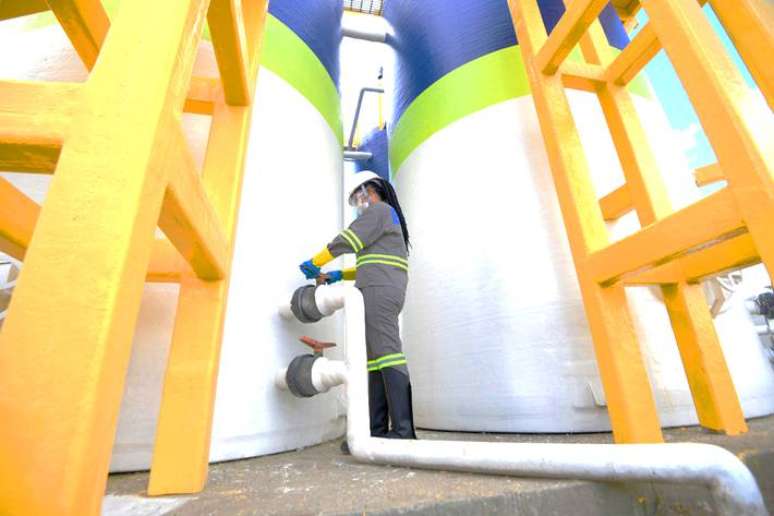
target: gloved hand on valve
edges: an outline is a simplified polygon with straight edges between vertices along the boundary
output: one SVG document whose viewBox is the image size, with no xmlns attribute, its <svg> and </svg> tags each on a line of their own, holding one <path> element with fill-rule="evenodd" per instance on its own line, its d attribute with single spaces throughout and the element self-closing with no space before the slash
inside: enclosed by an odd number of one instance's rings
<svg viewBox="0 0 774 516">
<path fill-rule="evenodd" d="M 326 276 L 325 283 L 328 284 L 332 284 L 341 281 L 343 278 L 343 271 L 339 270 L 335 270 L 333 271 L 329 271 L 323 275 Z"/>
<path fill-rule="evenodd" d="M 314 264 L 312 260 L 308 260 L 299 265 L 301 271 L 304 275 L 306 279 L 316 279 L 321 273 L 321 268 Z"/>
</svg>

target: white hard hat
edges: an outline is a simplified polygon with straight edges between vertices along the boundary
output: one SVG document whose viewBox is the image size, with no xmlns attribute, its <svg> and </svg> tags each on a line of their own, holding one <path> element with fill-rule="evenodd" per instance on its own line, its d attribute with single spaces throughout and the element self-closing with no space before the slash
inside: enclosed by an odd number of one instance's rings
<svg viewBox="0 0 774 516">
<path fill-rule="evenodd" d="M 374 180 L 381 180 L 380 176 L 374 172 L 369 170 L 365 170 L 356 173 L 349 177 L 346 182 L 345 189 L 348 195 L 347 200 L 351 199 L 352 195 L 363 185 L 368 182 Z"/>
</svg>

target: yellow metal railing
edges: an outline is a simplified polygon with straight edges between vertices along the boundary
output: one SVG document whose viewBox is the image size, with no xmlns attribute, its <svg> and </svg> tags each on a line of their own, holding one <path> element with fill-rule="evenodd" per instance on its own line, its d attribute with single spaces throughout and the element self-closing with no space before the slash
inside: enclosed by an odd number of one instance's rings
<svg viewBox="0 0 774 516">
<path fill-rule="evenodd" d="M 756 102 L 709 23 L 696 0 L 639 0 L 651 20 L 618 56 L 609 48 L 597 18 L 609 0 L 567 0 L 567 10 L 550 35 L 546 34 L 536 0 L 509 0 L 579 279 L 616 442 L 650 442 L 663 440 L 657 412 L 624 294 L 625 285 L 653 284 L 661 286 L 701 425 L 733 435 L 747 430 L 742 410 L 721 349 L 710 312 L 698 282 L 705 277 L 762 260 L 772 274 L 774 266 L 774 119 L 761 102 Z M 698 114 L 720 163 L 697 174 L 698 181 L 726 178 L 729 186 L 683 210 L 673 212 L 652 152 L 626 86 L 661 48 L 665 49 Z M 774 68 L 766 64 L 774 51 L 774 21 L 765 0 L 709 0 L 771 106 L 774 92 Z M 565 91 L 566 86 L 596 93 L 609 127 L 626 179 L 625 186 L 598 201 Z M 643 229 L 611 245 L 604 222 L 634 209 Z M 568 62 L 565 58 L 579 44 L 585 63 Z"/>
<path fill-rule="evenodd" d="M 206 478 L 220 343 L 246 143 L 266 9 L 266 0 L 183 0 L 177 1 L 135 0 L 123 2 L 112 26 L 99 0 L 1 1 L 0 20 L 51 8 L 90 73 L 85 84 L 0 81 L 0 170 L 56 174 L 42 207 L 0 178 L 0 250 L 25 262 L 0 337 L 0 514 L 98 514 L 105 486 L 134 327 L 144 281 L 180 282 L 181 288 L 158 425 L 149 491 L 153 494 L 194 492 L 202 489 Z M 197 170 L 182 133 L 181 116 L 183 110 L 213 116 L 203 171 Z M 191 77 L 206 17 L 210 27 L 220 78 Z M 155 239 L 157 225 L 167 238 Z"/>
</svg>

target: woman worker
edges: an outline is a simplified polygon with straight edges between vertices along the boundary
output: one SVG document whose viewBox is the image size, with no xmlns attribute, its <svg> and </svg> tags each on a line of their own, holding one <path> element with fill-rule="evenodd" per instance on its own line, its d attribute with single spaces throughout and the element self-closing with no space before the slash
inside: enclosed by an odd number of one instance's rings
<svg viewBox="0 0 774 516">
<path fill-rule="evenodd" d="M 327 283 L 355 279 L 355 285 L 362 293 L 364 301 L 369 381 L 369 402 L 371 435 L 375 437 L 412 439 L 416 437 L 414 428 L 409 374 L 399 334 L 398 316 L 403 307 L 408 279 L 407 251 L 409 244 L 409 235 L 405 219 L 392 185 L 369 170 L 355 174 L 349 187 L 349 204 L 357 208 L 358 216 L 354 222 L 331 241 L 324 249 L 311 259 L 302 263 L 299 267 L 307 279 L 318 278 L 322 273 L 320 267 L 344 253 L 356 253 L 356 268 L 329 272 L 324 275 Z M 341 448 L 346 452 L 346 440 Z"/>
</svg>

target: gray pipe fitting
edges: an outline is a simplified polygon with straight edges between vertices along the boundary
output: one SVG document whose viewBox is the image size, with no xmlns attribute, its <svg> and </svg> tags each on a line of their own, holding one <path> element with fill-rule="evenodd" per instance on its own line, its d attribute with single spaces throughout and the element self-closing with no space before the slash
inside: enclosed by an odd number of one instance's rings
<svg viewBox="0 0 774 516">
<path fill-rule="evenodd" d="M 320 393 L 315 387 L 312 380 L 312 369 L 315 361 L 321 357 L 309 354 L 306 354 L 295 357 L 288 366 L 285 378 L 288 388 L 293 395 L 300 398 L 308 398 Z"/>
<path fill-rule="evenodd" d="M 315 293 L 316 287 L 311 285 L 307 285 L 299 288 L 294 292 L 291 301 L 291 310 L 297 319 L 303 323 L 312 323 L 317 322 L 323 318 L 323 314 L 318 310 L 315 299 Z"/>
</svg>

